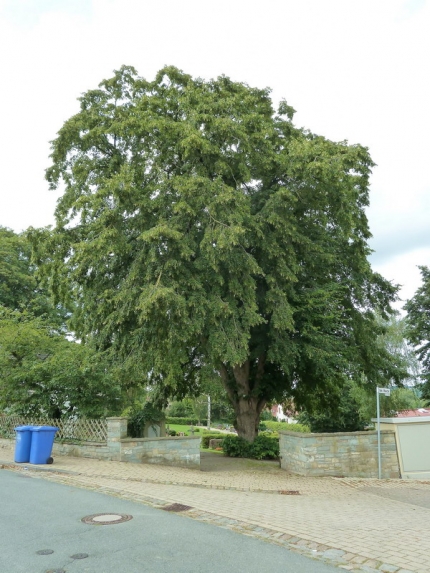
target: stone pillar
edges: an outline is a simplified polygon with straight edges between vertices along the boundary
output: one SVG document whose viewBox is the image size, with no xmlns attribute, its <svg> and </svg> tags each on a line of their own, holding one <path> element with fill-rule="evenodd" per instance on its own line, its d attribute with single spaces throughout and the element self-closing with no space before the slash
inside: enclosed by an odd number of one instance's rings
<svg viewBox="0 0 430 573">
<path fill-rule="evenodd" d="M 109 449 L 112 453 L 112 459 L 120 459 L 121 440 L 127 437 L 127 425 L 128 419 L 121 417 L 108 417 L 107 420 L 107 445 Z"/>
</svg>

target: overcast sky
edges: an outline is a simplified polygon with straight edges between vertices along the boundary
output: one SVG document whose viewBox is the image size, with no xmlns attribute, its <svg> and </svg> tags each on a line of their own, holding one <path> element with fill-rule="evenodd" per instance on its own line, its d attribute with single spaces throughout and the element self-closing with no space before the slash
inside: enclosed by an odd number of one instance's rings
<svg viewBox="0 0 430 573">
<path fill-rule="evenodd" d="M 257 87 L 272 87 L 275 102 L 283 97 L 296 109 L 295 124 L 334 140 L 346 140 L 368 146 L 377 166 L 373 173 L 368 215 L 373 236 L 371 245 L 375 252 L 371 259 L 374 269 L 402 287 L 401 298 L 409 298 L 421 282 L 417 265 L 430 265 L 430 182 L 429 178 L 430 88 L 430 0 L 266 0 L 262 2 L 243 0 L 0 0 L 1 132 L 0 143 L 0 224 L 20 231 L 30 226 L 52 225 L 56 194 L 48 190 L 43 174 L 49 163 L 49 144 L 65 120 L 79 110 L 76 98 L 124 64 L 134 66 L 139 74 L 149 79 L 165 64 L 174 65 L 195 76 L 208 79 L 223 74 Z"/>
</svg>

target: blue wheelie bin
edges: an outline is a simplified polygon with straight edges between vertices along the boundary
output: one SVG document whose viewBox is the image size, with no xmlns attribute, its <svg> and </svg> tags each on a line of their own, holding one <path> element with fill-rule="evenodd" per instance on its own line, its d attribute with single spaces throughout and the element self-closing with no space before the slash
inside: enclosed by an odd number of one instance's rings
<svg viewBox="0 0 430 573">
<path fill-rule="evenodd" d="M 30 454 L 29 462 L 32 464 L 49 464 L 53 462 L 51 455 L 55 434 L 59 428 L 51 426 L 32 426 L 32 436 Z"/>
<path fill-rule="evenodd" d="M 15 462 L 20 463 L 28 463 L 30 459 L 30 453 L 32 438 L 32 432 L 33 426 L 24 425 L 22 426 L 18 426 L 14 428 L 16 435 L 15 453 L 14 458 Z"/>
</svg>

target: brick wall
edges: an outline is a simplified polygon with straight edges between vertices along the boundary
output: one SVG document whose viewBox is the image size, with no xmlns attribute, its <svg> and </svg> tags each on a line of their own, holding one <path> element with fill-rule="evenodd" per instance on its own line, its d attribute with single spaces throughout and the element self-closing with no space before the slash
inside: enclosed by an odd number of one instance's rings
<svg viewBox="0 0 430 573">
<path fill-rule="evenodd" d="M 280 446 L 281 468 L 300 475 L 315 476 L 378 477 L 378 463 L 377 432 L 326 433 L 318 434 L 305 434 L 293 432 L 280 431 Z M 382 478 L 400 478 L 400 473 L 394 431 L 381 431 L 381 446 Z"/>
</svg>

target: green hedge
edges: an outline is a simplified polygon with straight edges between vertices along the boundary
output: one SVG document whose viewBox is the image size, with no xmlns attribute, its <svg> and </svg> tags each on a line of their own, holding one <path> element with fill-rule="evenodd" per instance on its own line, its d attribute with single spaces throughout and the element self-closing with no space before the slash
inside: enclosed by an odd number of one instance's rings
<svg viewBox="0 0 430 573">
<path fill-rule="evenodd" d="M 284 422 L 265 421 L 264 424 L 268 430 L 277 431 L 290 431 L 304 433 L 310 433 L 311 431 L 309 426 L 302 424 L 298 424 L 300 423 L 295 424 Z"/>
<path fill-rule="evenodd" d="M 261 435 L 256 437 L 256 438 L 252 444 L 242 438 L 237 436 L 228 435 L 224 438 L 222 446 L 224 454 L 230 457 L 239 457 L 257 459 L 275 459 L 279 458 L 279 439 Z"/>
<path fill-rule="evenodd" d="M 197 418 L 187 417 L 166 417 L 166 424 L 185 425 L 197 425 L 199 422 Z M 201 424 L 205 425 L 207 424 L 207 420 L 200 420 Z"/>
</svg>

